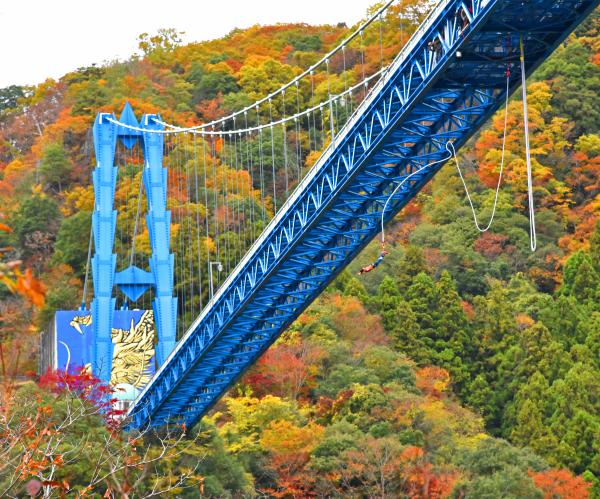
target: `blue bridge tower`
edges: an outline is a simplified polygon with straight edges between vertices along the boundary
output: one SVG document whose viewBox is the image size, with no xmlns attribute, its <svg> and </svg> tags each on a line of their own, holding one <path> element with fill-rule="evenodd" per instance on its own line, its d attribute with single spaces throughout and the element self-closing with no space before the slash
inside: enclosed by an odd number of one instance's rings
<svg viewBox="0 0 600 499">
<path fill-rule="evenodd" d="M 91 356 L 92 372 L 105 382 L 110 380 L 113 354 L 112 333 L 112 324 L 116 301 L 112 291 L 115 284 L 133 302 L 151 287 L 154 291 L 153 309 L 158 337 L 156 355 L 159 366 L 175 347 L 176 335 L 177 302 L 173 294 L 174 270 L 174 256 L 170 251 L 170 231 L 171 213 L 166 209 L 167 191 L 167 169 L 162 167 L 163 137 L 160 133 L 150 133 L 141 129 L 130 105 L 127 102 L 118 121 L 113 114 L 99 113 L 94 123 L 93 132 L 96 160 L 96 167 L 93 173 L 95 200 L 92 222 L 95 253 L 92 259 L 94 293 L 91 305 L 93 332 L 93 339 Z M 132 265 L 116 273 L 116 255 L 113 251 L 117 217 L 114 203 L 118 166 L 114 165 L 117 139 L 130 150 L 137 141 L 141 141 L 144 153 L 143 182 L 146 190 L 148 205 L 147 223 L 152 251 L 149 272 Z M 144 115 L 142 121 L 147 130 L 162 130 L 159 115 Z M 124 128 L 121 123 L 133 128 Z"/>
</svg>

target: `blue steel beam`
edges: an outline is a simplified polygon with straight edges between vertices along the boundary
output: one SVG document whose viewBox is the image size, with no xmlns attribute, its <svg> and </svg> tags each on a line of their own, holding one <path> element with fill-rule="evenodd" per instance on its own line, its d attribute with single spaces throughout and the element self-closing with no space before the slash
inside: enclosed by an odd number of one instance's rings
<svg viewBox="0 0 600 499">
<path fill-rule="evenodd" d="M 260 237 L 195 322 L 129 411 L 133 428 L 178 421 L 193 425 L 360 251 L 380 230 L 381 209 L 398 182 L 417 171 L 395 195 L 383 217 L 388 222 L 436 174 L 442 164 L 427 166 L 434 161 L 449 159 L 445 146 L 450 139 L 458 149 L 503 103 L 507 67 L 511 69 L 510 93 L 519 86 L 519 37 L 523 35 L 528 74 L 550 55 L 553 49 L 599 4 L 600 0 L 443 0 L 369 96 Z M 466 8 L 470 21 L 467 26 L 460 26 L 457 10 Z M 428 50 L 429 41 L 440 40 L 440 51 Z"/>
<path fill-rule="evenodd" d="M 112 361 L 112 319 L 115 302 L 112 293 L 116 264 L 116 255 L 113 251 L 117 212 L 114 208 L 114 195 L 116 186 L 117 168 L 113 165 L 117 138 L 117 128 L 105 119 L 106 115 L 99 114 L 94 123 L 93 132 L 96 161 L 96 166 L 93 172 L 93 184 L 95 197 L 94 210 L 92 216 L 93 235 L 95 246 L 95 253 L 92 259 L 92 271 L 94 287 L 94 294 L 91 305 L 94 339 L 92 357 L 92 372 L 106 383 L 110 380 Z"/>
<path fill-rule="evenodd" d="M 143 133 L 143 140 L 145 164 L 143 172 L 143 178 L 148 204 L 147 224 L 152 251 L 152 255 L 150 259 L 150 267 L 154 280 L 155 297 L 153 301 L 153 307 L 158 336 L 158 342 L 156 350 L 158 366 L 161 366 L 176 344 L 177 299 L 173 295 L 174 267 L 174 256 L 170 251 L 170 237 L 171 213 L 167 208 L 167 169 L 162 167 L 163 149 L 163 135 L 158 133 L 152 133 L 152 130 L 163 130 L 163 126 L 158 124 L 161 116 L 155 115 L 143 115 L 142 120 L 142 126 L 150 131 Z"/>
</svg>

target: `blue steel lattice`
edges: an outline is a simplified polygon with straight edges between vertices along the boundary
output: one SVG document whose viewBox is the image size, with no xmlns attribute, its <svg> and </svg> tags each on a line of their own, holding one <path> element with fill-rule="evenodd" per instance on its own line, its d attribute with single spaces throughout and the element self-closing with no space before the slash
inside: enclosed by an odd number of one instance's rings
<svg viewBox="0 0 600 499">
<path fill-rule="evenodd" d="M 516 90 L 520 77 L 518 65 L 520 35 L 524 39 L 527 72 L 531 73 L 598 4 L 600 0 L 468 0 L 443 0 L 410 44 L 407 55 L 399 59 L 315 166 L 194 323 L 130 410 L 131 426 L 160 425 L 174 420 L 193 425 L 378 232 L 382 207 L 399 180 L 433 162 L 448 157 L 445 143 L 450 139 L 458 149 L 503 103 L 507 67 L 511 69 L 510 92 Z M 412 176 L 394 197 L 384 217 L 387 222 L 440 170 L 440 163 Z M 467 26 L 460 21 L 459 8 L 468 16 Z"/>
</svg>

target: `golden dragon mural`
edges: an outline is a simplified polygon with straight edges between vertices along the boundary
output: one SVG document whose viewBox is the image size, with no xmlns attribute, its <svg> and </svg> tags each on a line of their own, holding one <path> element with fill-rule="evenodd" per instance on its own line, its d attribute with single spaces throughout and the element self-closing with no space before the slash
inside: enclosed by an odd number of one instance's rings
<svg viewBox="0 0 600 499">
<path fill-rule="evenodd" d="M 137 325 L 132 317 L 129 329 L 112 328 L 113 356 L 110 384 L 114 386 L 121 384 L 127 384 L 139 388 L 143 387 L 149 380 L 152 375 L 152 367 L 150 363 L 155 354 L 154 343 L 155 330 L 154 325 L 153 310 L 144 311 Z M 81 327 L 89 327 L 92 323 L 92 314 L 87 314 L 74 317 L 69 324 L 81 334 L 85 334 Z M 89 364 L 84 367 L 89 368 Z"/>
</svg>

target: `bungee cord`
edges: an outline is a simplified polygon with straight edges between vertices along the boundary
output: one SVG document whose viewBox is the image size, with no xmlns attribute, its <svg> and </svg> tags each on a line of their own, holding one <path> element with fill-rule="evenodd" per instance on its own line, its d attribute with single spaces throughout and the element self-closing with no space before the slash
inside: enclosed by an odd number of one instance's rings
<svg viewBox="0 0 600 499">
<path fill-rule="evenodd" d="M 496 214 L 500 188 L 502 181 L 505 162 L 505 152 L 507 132 L 508 109 L 510 78 L 510 74 L 507 70 L 506 87 L 505 91 L 506 95 L 505 103 L 504 124 L 502 146 L 501 161 L 498 181 L 495 189 L 495 193 L 492 211 L 489 221 L 485 227 L 480 226 L 478 219 L 470 193 L 460 167 L 454 144 L 450 140 L 446 144 L 446 149 L 453 156 L 457 170 L 470 206 L 475 226 L 479 232 L 483 233 L 488 231 L 491 227 Z"/>
<path fill-rule="evenodd" d="M 529 131 L 527 97 L 526 81 L 525 62 L 523 37 L 521 34 L 520 39 L 520 58 L 522 93 L 524 121 L 524 129 L 526 152 L 527 181 L 528 191 L 528 204 L 529 220 L 530 242 L 530 247 L 532 252 L 536 250 L 537 244 L 534 201 L 531 158 L 529 136 Z"/>
<path fill-rule="evenodd" d="M 445 147 L 448 152 L 449 156 L 426 165 L 411 173 L 402 179 L 387 199 L 382 210 L 380 219 L 381 229 L 381 243 L 382 252 L 378 260 L 369 266 L 363 268 L 359 274 L 371 271 L 381 262 L 387 253 L 385 249 L 385 234 L 384 217 L 389 203 L 398 190 L 412 177 L 436 164 L 443 162 L 453 158 L 471 210 L 475 226 L 480 233 L 487 232 L 491 227 L 496 214 L 505 161 L 508 117 L 508 104 L 510 93 L 510 71 L 507 67 L 505 95 L 505 106 L 501 160 L 498 182 L 496 186 L 491 216 L 486 226 L 482 227 L 479 222 L 472 198 L 459 164 L 455 147 L 452 141 L 447 141 Z M 535 212 L 533 196 L 531 158 L 529 136 L 526 79 L 523 41 L 521 36 L 520 45 L 521 79 L 524 119 L 525 149 L 527 168 L 528 200 L 530 239 L 531 252 L 535 251 L 537 246 L 535 220 Z"/>
<path fill-rule="evenodd" d="M 398 184 L 394 189 L 387 199 L 382 210 L 380 219 L 381 229 L 381 244 L 383 248 L 385 245 L 385 234 L 384 219 L 387 208 L 390 202 L 393 197 L 404 184 L 410 179 L 416 175 L 424 171 L 437 164 L 447 161 L 452 156 L 449 156 L 444 158 L 437 160 L 425 165 L 404 177 Z"/>
</svg>

